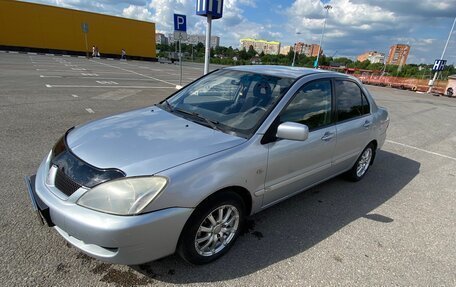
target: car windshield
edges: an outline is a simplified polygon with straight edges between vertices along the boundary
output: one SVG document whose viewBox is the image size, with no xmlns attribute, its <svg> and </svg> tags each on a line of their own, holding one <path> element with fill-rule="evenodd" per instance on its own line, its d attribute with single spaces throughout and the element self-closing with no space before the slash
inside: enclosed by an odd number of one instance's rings
<svg viewBox="0 0 456 287">
<path fill-rule="evenodd" d="M 177 115 L 218 130 L 238 136 L 247 138 L 251 136 L 256 129 L 275 104 L 288 89 L 295 79 L 285 78 L 248 72 L 228 70 L 219 70 L 195 82 L 183 89 L 167 100 L 161 103 L 162 108 Z"/>
</svg>

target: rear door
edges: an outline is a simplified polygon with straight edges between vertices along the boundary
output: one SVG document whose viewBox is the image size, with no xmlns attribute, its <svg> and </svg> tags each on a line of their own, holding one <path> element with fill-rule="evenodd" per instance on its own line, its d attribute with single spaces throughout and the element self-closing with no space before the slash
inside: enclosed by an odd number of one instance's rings
<svg viewBox="0 0 456 287">
<path fill-rule="evenodd" d="M 299 89 L 279 115 L 278 122 L 295 122 L 307 125 L 309 129 L 309 137 L 304 141 L 297 141 L 280 139 L 267 144 L 269 149 L 268 166 L 265 185 L 264 206 L 270 205 L 330 176 L 332 156 L 336 145 L 336 130 L 334 122 L 332 87 L 330 78 L 309 82 Z"/>
<path fill-rule="evenodd" d="M 337 137 L 336 151 L 333 160 L 333 164 L 335 172 L 341 172 L 350 169 L 362 151 L 371 140 L 371 130 L 373 119 L 370 108 L 369 102 L 359 86 L 355 81 L 348 79 L 336 79 L 334 82 L 334 87 L 336 99 Z"/>
</svg>

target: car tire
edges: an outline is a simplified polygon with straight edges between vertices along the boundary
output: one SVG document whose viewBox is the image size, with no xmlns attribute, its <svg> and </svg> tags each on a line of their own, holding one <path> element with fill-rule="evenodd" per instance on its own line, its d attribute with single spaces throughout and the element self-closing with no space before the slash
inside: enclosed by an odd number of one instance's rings
<svg viewBox="0 0 456 287">
<path fill-rule="evenodd" d="M 245 218 L 245 205 L 241 196 L 234 192 L 228 191 L 220 192 L 208 198 L 197 207 L 185 225 L 180 237 L 177 249 L 177 253 L 185 260 L 190 263 L 198 265 L 209 263 L 223 256 L 233 245 L 240 233 L 243 227 Z"/>
<path fill-rule="evenodd" d="M 375 157 L 375 148 L 374 144 L 370 143 L 363 151 L 358 158 L 353 166 L 346 174 L 347 178 L 351 181 L 356 182 L 361 180 L 366 174 Z"/>
</svg>

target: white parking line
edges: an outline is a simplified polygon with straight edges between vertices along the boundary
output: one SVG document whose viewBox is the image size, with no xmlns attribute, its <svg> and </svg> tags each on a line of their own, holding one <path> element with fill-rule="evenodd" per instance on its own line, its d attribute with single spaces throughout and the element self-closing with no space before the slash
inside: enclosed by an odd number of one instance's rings
<svg viewBox="0 0 456 287">
<path fill-rule="evenodd" d="M 146 78 L 154 79 L 154 80 L 162 82 L 170 85 L 175 86 L 175 84 L 167 81 L 161 80 L 157 78 L 146 75 L 133 71 L 126 69 L 111 65 L 95 61 L 91 60 L 89 60 L 95 63 L 96 63 L 107 66 L 118 69 L 135 74 L 139 75 Z"/>
<path fill-rule="evenodd" d="M 146 86 L 117 86 L 119 85 L 111 86 L 105 86 L 81 85 L 56 85 L 46 84 L 45 86 L 48 88 L 124 88 L 143 89 L 174 89 L 175 87 L 175 83 L 172 87 L 168 86 L 164 87 Z"/>
<path fill-rule="evenodd" d="M 430 154 L 438 156 L 449 159 L 454 160 L 456 161 L 456 158 L 445 155 L 438 153 L 430 151 L 416 147 L 409 145 L 393 141 L 389 140 L 386 140 L 386 142 L 393 144 L 399 145 L 405 147 L 416 150 L 424 152 Z"/>
<path fill-rule="evenodd" d="M 119 71 L 118 72 L 112 71 L 114 72 L 106 71 L 91 71 L 93 72 L 101 74 L 107 74 L 124 75 L 128 75 L 131 73 L 127 73 Z M 66 70 L 57 70 L 51 69 L 53 70 L 47 69 L 39 69 L 37 70 L 47 71 L 58 72 L 75 73 L 80 73 L 84 71 Z"/>
<path fill-rule="evenodd" d="M 137 89 L 117 89 L 119 90 L 110 91 L 99 95 L 94 97 L 92 97 L 92 99 L 105 100 L 120 100 L 137 94 L 141 92 L 143 90 Z"/>
<path fill-rule="evenodd" d="M 103 81 L 99 80 L 101 81 L 95 81 L 98 83 L 104 85 L 110 85 L 108 84 L 114 85 L 118 85 L 118 83 L 114 81 Z"/>
<path fill-rule="evenodd" d="M 89 113 L 94 114 L 92 113 L 96 113 L 90 108 L 86 108 L 85 110 Z"/>
<path fill-rule="evenodd" d="M 40 75 L 40 78 L 61 78 L 61 76 L 53 76 L 49 75 L 51 76 L 44 75 Z"/>
<path fill-rule="evenodd" d="M 96 79 L 103 80 L 111 80 L 130 81 L 141 81 L 152 82 L 152 80 L 151 79 L 143 78 L 117 78 L 103 77 L 99 77 Z M 87 76 L 83 77 L 75 76 L 67 76 L 72 78 L 87 79 L 93 79 L 93 76 Z M 182 78 L 185 79 L 190 80 L 194 80 L 194 78 Z"/>
</svg>

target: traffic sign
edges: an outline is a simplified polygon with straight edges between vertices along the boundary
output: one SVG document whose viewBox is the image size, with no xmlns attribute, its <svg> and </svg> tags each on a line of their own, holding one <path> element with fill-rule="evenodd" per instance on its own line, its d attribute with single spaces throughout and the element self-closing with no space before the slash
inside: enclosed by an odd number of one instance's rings
<svg viewBox="0 0 456 287">
<path fill-rule="evenodd" d="M 213 19 L 217 19 L 222 18 L 223 10 L 223 0 L 197 0 L 196 5 L 196 14 L 202 16 L 206 16 L 206 17 L 210 15 Z"/>
<path fill-rule="evenodd" d="M 186 15 L 176 14 L 174 14 L 174 29 L 175 31 L 179 31 L 186 32 L 187 31 L 186 26 Z"/>
<path fill-rule="evenodd" d="M 174 41 L 187 41 L 187 33 L 182 31 L 174 31 Z"/>
<path fill-rule="evenodd" d="M 81 28 L 83 33 L 88 33 L 89 31 L 89 27 L 88 23 L 85 23 L 85 22 L 81 24 Z"/>
<path fill-rule="evenodd" d="M 437 59 L 436 61 L 435 59 L 434 65 L 432 69 L 432 71 L 443 71 L 443 70 L 445 67 L 447 60 Z"/>
<path fill-rule="evenodd" d="M 174 37 L 175 41 L 178 40 L 179 44 L 179 62 L 180 70 L 179 85 L 175 87 L 182 87 L 182 58 L 181 45 L 182 41 L 187 39 L 186 28 L 187 25 L 186 20 L 186 15 L 178 14 L 174 14 Z"/>
</svg>

